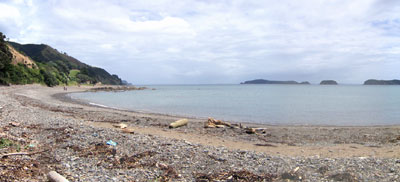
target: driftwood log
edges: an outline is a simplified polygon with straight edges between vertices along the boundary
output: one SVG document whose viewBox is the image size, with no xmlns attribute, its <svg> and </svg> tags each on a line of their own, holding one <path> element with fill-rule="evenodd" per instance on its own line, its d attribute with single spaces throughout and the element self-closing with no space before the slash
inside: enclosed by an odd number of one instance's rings
<svg viewBox="0 0 400 182">
<path fill-rule="evenodd" d="M 228 127 L 233 128 L 233 127 L 230 123 L 221 121 L 222 120 L 217 120 L 213 118 L 209 117 L 211 118 L 208 118 L 208 120 L 205 124 L 204 127 L 207 128 L 224 128 L 225 126 Z"/>
<path fill-rule="evenodd" d="M 70 182 L 67 179 L 56 172 L 54 171 L 50 171 L 52 172 L 49 172 L 47 176 L 48 176 L 49 181 L 54 182 Z"/>
<path fill-rule="evenodd" d="M 188 119 L 181 119 L 179 120 L 178 120 L 174 122 L 169 125 L 169 128 L 175 128 L 183 126 L 188 124 Z"/>
</svg>

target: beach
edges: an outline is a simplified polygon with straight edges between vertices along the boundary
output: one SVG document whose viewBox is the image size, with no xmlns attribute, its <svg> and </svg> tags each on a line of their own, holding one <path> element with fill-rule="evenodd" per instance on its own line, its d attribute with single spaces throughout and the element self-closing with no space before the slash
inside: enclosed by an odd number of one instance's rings
<svg viewBox="0 0 400 182">
<path fill-rule="evenodd" d="M 231 123 L 241 127 L 205 128 L 204 124 L 208 119 L 196 118 L 188 118 L 189 122 L 187 126 L 170 129 L 169 124 L 183 117 L 136 112 L 96 106 L 69 98 L 67 93 L 84 91 L 93 87 L 68 87 L 67 92 L 61 87 L 46 87 L 38 85 L 0 87 L 0 136 L 15 144 L 1 147 L 0 155 L 16 152 L 26 152 L 30 155 L 22 155 L 2 156 L 1 161 L 0 181 L 45 181 L 47 172 L 54 170 L 71 181 L 289 181 L 396 181 L 400 179 L 400 125 L 382 126 L 344 126 L 266 125 L 247 123 Z M 135 133 L 126 133 L 113 125 L 124 123 Z M 247 132 L 245 128 L 256 128 L 261 130 L 254 133 Z M 115 146 L 105 144 L 110 140 L 116 142 Z"/>
</svg>

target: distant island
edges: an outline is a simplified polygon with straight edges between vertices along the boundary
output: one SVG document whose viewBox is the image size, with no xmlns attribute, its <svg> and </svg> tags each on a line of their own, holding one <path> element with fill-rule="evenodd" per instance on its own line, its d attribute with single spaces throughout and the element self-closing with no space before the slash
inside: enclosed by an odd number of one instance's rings
<svg viewBox="0 0 400 182">
<path fill-rule="evenodd" d="M 243 84 L 310 84 L 310 83 L 306 81 L 302 82 L 298 83 L 300 82 L 292 81 L 277 81 L 261 79 L 256 79 L 254 80 L 247 81 L 240 83 Z"/>
<path fill-rule="evenodd" d="M 368 79 L 370 80 L 366 80 L 364 83 L 364 85 L 400 85 L 400 80 L 384 80 Z"/>
<path fill-rule="evenodd" d="M 66 85 L 93 84 L 122 85 L 128 85 L 129 83 L 120 79 L 117 75 L 113 75 L 101 68 L 90 66 L 68 55 L 67 53 L 59 51 L 45 44 L 21 44 L 14 42 L 6 41 L 6 36 L 0 32 L 0 85 L 21 84 L 28 84 L 37 83 L 46 84 L 47 86 Z"/>
<path fill-rule="evenodd" d="M 334 80 L 324 80 L 320 82 L 320 85 L 338 85 L 338 83 Z"/>
</svg>

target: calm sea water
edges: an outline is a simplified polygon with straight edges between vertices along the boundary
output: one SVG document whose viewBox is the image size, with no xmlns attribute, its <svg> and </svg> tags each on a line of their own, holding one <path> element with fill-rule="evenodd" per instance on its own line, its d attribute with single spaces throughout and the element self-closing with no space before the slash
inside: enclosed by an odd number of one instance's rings
<svg viewBox="0 0 400 182">
<path fill-rule="evenodd" d="M 324 86 L 318 85 L 171 85 L 167 86 L 147 86 L 157 90 L 150 90 L 119 92 L 74 93 L 71 97 L 82 99 L 92 103 L 113 107 L 138 111 L 198 117 L 212 117 L 225 120 L 247 122 L 271 124 L 328 125 L 393 125 L 400 124 L 400 86 L 328 85 Z"/>
</svg>

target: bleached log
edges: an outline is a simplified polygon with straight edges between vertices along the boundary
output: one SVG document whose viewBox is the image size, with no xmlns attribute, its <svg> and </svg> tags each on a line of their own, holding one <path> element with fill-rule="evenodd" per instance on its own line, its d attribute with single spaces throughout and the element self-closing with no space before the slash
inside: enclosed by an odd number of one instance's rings
<svg viewBox="0 0 400 182">
<path fill-rule="evenodd" d="M 175 128 L 183 126 L 188 124 L 188 119 L 181 119 L 179 120 L 178 120 L 174 122 L 169 125 L 169 128 Z"/>
<path fill-rule="evenodd" d="M 67 179 L 56 172 L 54 171 L 50 171 L 52 172 L 49 172 L 47 176 L 48 176 L 49 181 L 54 182 L 70 182 Z"/>
</svg>

